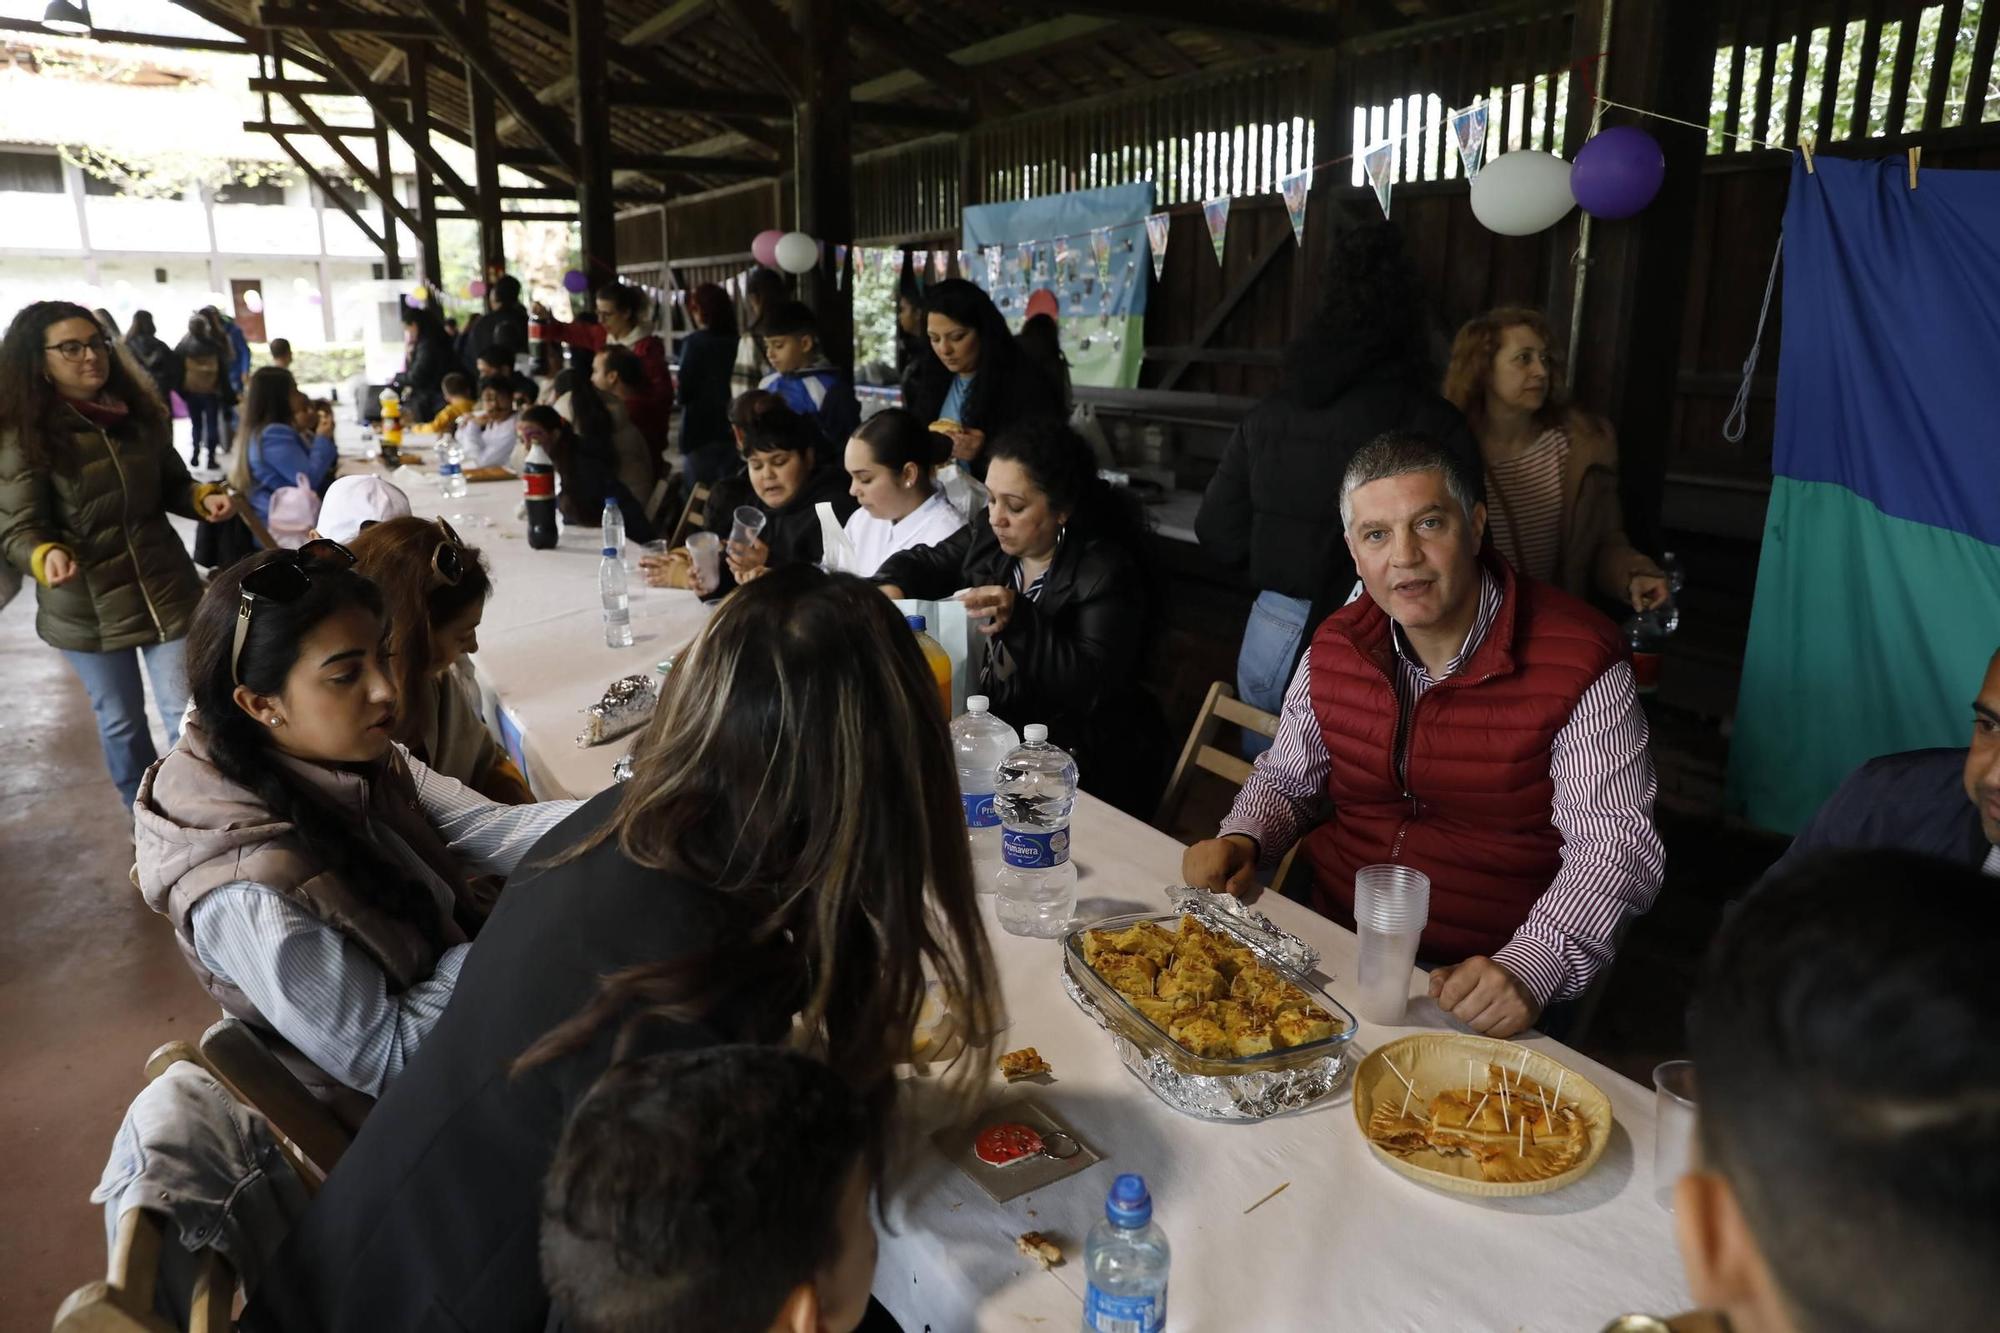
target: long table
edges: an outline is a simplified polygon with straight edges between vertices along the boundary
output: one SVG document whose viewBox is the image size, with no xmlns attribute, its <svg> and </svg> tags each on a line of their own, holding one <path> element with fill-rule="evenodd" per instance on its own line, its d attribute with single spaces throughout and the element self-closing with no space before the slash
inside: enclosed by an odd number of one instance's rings
<svg viewBox="0 0 2000 1333">
<path fill-rule="evenodd" d="M 1345 1093 L 1308 1111 L 1254 1124 L 1207 1124 L 1170 1111 L 1120 1066 L 1107 1038 L 1061 991 L 1057 943 L 1006 935 L 982 899 L 1010 1021 L 1006 1046 L 1036 1046 L 1056 1072 L 1047 1086 L 992 1087 L 993 1102 L 1025 1093 L 1105 1157 L 1104 1163 L 1006 1205 L 997 1205 L 911 1131 L 888 1205 L 875 1293 L 909 1333 L 1076 1328 L 1081 1313 L 1081 1245 L 1116 1171 L 1144 1173 L 1173 1250 L 1171 1330 L 1595 1330 L 1620 1312 L 1672 1312 L 1688 1305 L 1667 1214 L 1653 1199 L 1654 1095 L 1609 1069 L 1539 1034 L 1522 1040 L 1591 1080 L 1610 1097 L 1616 1124 L 1607 1151 L 1589 1177 L 1559 1193 L 1518 1200 L 1468 1200 L 1407 1182 L 1370 1156 Z M 515 486 L 476 486 L 467 498 L 444 502 L 423 481 L 410 486 L 418 512 L 488 518 L 461 535 L 485 550 L 495 576 L 475 668 L 498 699 L 504 726 L 516 732 L 532 783 L 546 797 L 601 791 L 626 741 L 582 751 L 574 743 L 580 712 L 617 675 L 644 670 L 697 633 L 707 612 L 690 593 L 634 589 L 635 647 L 606 648 L 597 611 L 595 530 L 566 534 L 553 552 L 528 549 Z M 1165 908 L 1163 888 L 1179 881 L 1179 843 L 1085 795 L 1072 819 L 1080 917 Z M 1266 895 L 1258 907 L 1321 950 L 1328 991 L 1350 999 L 1355 937 L 1302 906 Z M 1450 1026 L 1429 1000 L 1419 1000 L 1403 1029 L 1363 1023 L 1355 1044 L 1364 1051 L 1411 1032 Z M 1069 1259 L 1046 1273 L 1017 1255 L 1013 1238 L 1034 1229 L 1061 1242 Z M 934 1103 L 913 1085 L 908 1101 L 922 1112 Z M 1248 1214 L 1246 1210 L 1281 1185 L 1289 1187 Z"/>
</svg>

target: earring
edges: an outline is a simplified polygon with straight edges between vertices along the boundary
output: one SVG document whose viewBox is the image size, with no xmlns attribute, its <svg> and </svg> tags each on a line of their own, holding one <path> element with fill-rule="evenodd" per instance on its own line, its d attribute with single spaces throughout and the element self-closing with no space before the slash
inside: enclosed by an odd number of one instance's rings
<svg viewBox="0 0 2000 1333">
<path fill-rule="evenodd" d="M 271 726 L 275 727 L 280 725 L 280 719 L 275 716 L 267 718 L 267 723 Z"/>
</svg>

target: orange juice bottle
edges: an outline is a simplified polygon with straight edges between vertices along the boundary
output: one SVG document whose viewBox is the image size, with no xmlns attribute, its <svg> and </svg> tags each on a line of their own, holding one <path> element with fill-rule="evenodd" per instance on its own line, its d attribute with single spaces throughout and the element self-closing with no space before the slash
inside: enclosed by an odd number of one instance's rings
<svg viewBox="0 0 2000 1333">
<path fill-rule="evenodd" d="M 938 685 L 944 716 L 949 720 L 953 710 L 953 686 L 951 661 L 942 646 L 927 633 L 927 619 L 920 615 L 908 615 L 906 621 L 915 633 L 919 648 Z"/>
</svg>

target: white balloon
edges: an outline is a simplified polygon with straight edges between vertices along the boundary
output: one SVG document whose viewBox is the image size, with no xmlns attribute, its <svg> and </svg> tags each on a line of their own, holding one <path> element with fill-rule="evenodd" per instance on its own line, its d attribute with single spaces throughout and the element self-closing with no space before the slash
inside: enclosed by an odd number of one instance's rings
<svg viewBox="0 0 2000 1333">
<path fill-rule="evenodd" d="M 778 266 L 789 273 L 802 274 L 816 266 L 819 257 L 817 243 L 803 232 L 789 232 L 776 243 L 775 252 Z"/>
<path fill-rule="evenodd" d="M 1470 201 L 1474 216 L 1490 230 L 1503 235 L 1523 236 L 1541 232 L 1557 223 L 1576 205 L 1569 186 L 1571 163 L 1544 151 L 1515 150 L 1488 161 L 1471 184 Z"/>
</svg>

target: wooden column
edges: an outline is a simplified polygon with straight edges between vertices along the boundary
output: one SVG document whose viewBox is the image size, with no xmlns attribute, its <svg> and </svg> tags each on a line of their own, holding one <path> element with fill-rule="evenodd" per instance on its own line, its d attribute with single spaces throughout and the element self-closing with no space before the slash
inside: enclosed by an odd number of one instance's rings
<svg viewBox="0 0 2000 1333">
<path fill-rule="evenodd" d="M 390 280 L 399 280 L 403 275 L 393 196 L 385 194 L 380 200 L 385 272 Z M 374 132 L 376 155 L 377 175 L 384 191 L 393 192 L 394 182 L 391 166 L 387 125 L 377 115 Z"/>
<path fill-rule="evenodd" d="M 415 171 L 417 212 L 422 271 L 429 285 L 436 289 L 442 285 L 441 258 L 437 228 L 437 203 L 435 181 L 421 162 L 422 153 L 417 153 L 419 160 Z M 426 43 L 413 43 L 405 56 L 406 73 L 411 89 L 411 119 L 417 133 L 428 147 L 429 122 L 428 81 L 429 49 Z"/>
<path fill-rule="evenodd" d="M 617 278 L 615 207 L 612 189 L 611 151 L 603 0 L 570 0 L 570 28 L 573 63 L 577 180 L 584 268 L 593 289 Z"/>
<path fill-rule="evenodd" d="M 801 62 L 802 95 L 795 107 L 796 229 L 827 244 L 827 258 L 807 275 L 802 285 L 805 299 L 815 310 L 825 354 L 837 366 L 851 371 L 853 350 L 851 284 L 835 285 L 832 269 L 832 246 L 853 242 L 854 216 L 852 175 L 850 14 L 848 0 L 798 0 L 793 16 L 800 48 L 808 57 Z"/>
<path fill-rule="evenodd" d="M 1622 488 L 1629 534 L 1636 546 L 1656 554 L 1660 551 L 1659 524 L 1676 397 L 1682 331 L 1706 141 L 1705 132 L 1649 119 L 1643 126 L 1660 142 L 1667 160 L 1665 183 L 1654 203 L 1632 220 L 1593 224 L 1578 347 L 1571 375 L 1578 401 L 1608 415 L 1619 434 Z M 1615 4 L 1603 95 L 1609 99 L 1704 125 L 1707 121 L 1718 28 L 1718 0 L 1685 0 L 1669 7 L 1624 0 L 1583 0 L 1577 16 L 1577 50 L 1596 51 L 1605 5 Z M 1607 124 L 1631 123 L 1629 114 L 1607 111 Z M 1579 138 L 1568 145 L 1570 157 L 1583 145 Z"/>
<path fill-rule="evenodd" d="M 500 146 L 496 128 L 495 98 L 491 87 L 468 59 L 462 72 L 471 108 L 471 145 L 475 158 L 475 213 L 478 226 L 478 247 L 483 279 L 490 284 L 507 267 L 502 233 L 497 154 Z M 491 41 L 486 0 L 465 0 L 467 29 L 482 41 Z"/>
</svg>

